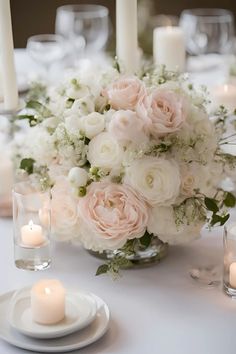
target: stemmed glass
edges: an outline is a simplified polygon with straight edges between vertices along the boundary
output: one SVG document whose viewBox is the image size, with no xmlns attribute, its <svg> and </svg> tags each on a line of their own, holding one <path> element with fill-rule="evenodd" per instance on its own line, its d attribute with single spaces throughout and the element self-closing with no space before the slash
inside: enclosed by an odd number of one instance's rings
<svg viewBox="0 0 236 354">
<path fill-rule="evenodd" d="M 109 23 L 108 10 L 106 7 L 98 5 L 87 5 L 68 5 L 62 6 L 57 9 L 55 31 L 56 33 L 61 35 L 71 43 L 71 50 L 75 56 L 81 55 L 82 50 L 84 49 L 87 56 L 98 52 L 104 49 L 108 40 L 109 32 Z"/>
<path fill-rule="evenodd" d="M 46 78 L 50 73 L 51 66 L 56 62 L 58 62 L 63 59 L 66 54 L 66 49 L 64 39 L 63 37 L 58 35 L 52 34 L 39 34 L 41 35 L 30 36 L 27 42 L 27 51 L 32 59 L 41 64 L 44 69 Z"/>
<path fill-rule="evenodd" d="M 232 52 L 234 31 L 234 18 L 233 13 L 227 10 L 214 8 L 210 9 L 205 9 L 198 8 L 194 9 L 187 9 L 182 12 L 180 18 L 180 25 L 183 29 L 186 37 L 186 49 L 189 55 L 198 56 L 196 65 L 201 64 L 199 67 L 200 72 L 205 65 L 205 70 L 216 65 L 219 60 L 216 61 L 216 57 L 209 56 L 207 57 L 208 54 L 229 54 Z"/>
</svg>

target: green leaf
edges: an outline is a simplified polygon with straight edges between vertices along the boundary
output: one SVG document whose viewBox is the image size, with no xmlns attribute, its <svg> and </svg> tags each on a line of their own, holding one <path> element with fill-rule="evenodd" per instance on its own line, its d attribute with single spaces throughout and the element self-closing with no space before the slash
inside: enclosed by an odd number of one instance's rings
<svg viewBox="0 0 236 354">
<path fill-rule="evenodd" d="M 32 174 L 33 173 L 35 160 L 31 158 L 26 158 L 22 159 L 22 160 L 20 164 L 20 169 L 21 169 L 25 170 L 28 174 Z"/>
<path fill-rule="evenodd" d="M 34 116 L 36 115 L 30 115 L 24 114 L 26 115 L 18 115 L 17 118 L 21 120 L 27 119 L 29 120 L 29 124 L 31 127 L 36 125 L 38 123 L 38 119 Z"/>
<path fill-rule="evenodd" d="M 218 208 L 217 203 L 215 199 L 211 198 L 205 197 L 204 202 L 208 210 L 212 211 L 213 213 L 217 213 L 219 210 L 219 206 Z"/>
<path fill-rule="evenodd" d="M 235 206 L 236 202 L 236 198 L 235 197 L 232 193 L 228 192 L 227 192 L 226 196 L 223 202 L 224 202 L 225 206 L 230 207 L 231 207 L 231 208 Z"/>
<path fill-rule="evenodd" d="M 118 60 L 117 56 L 116 58 L 115 56 L 114 67 L 118 72 L 119 73 L 121 73 L 120 66 Z"/>
<path fill-rule="evenodd" d="M 69 109 L 71 108 L 75 100 L 76 99 L 70 98 L 68 98 L 66 102 L 66 108 Z"/>
<path fill-rule="evenodd" d="M 37 101 L 33 100 L 31 100 L 27 102 L 26 107 L 27 108 L 34 109 L 36 111 L 45 118 L 49 117 L 51 114 L 50 110 L 45 106 L 41 103 Z"/>
<path fill-rule="evenodd" d="M 221 224 L 219 225 L 222 226 L 226 223 L 230 216 L 230 214 L 227 214 L 223 216 L 221 216 L 217 214 L 213 214 L 212 217 L 210 224 L 212 226 L 216 225 L 217 223 Z"/>
<path fill-rule="evenodd" d="M 152 239 L 152 235 L 150 234 L 146 231 L 145 233 L 139 240 L 142 246 L 145 246 L 146 248 L 149 247 Z"/>
<path fill-rule="evenodd" d="M 101 264 L 103 265 L 99 266 L 96 272 L 96 276 L 100 276 L 99 275 L 107 273 L 109 269 L 109 266 L 106 264 Z"/>
</svg>

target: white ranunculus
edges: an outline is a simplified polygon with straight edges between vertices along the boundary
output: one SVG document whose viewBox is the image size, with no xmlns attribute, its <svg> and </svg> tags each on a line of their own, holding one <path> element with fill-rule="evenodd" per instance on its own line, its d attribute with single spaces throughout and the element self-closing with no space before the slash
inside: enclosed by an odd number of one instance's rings
<svg viewBox="0 0 236 354">
<path fill-rule="evenodd" d="M 67 131 L 71 134 L 77 134 L 77 135 L 84 130 L 83 121 L 78 115 L 73 114 L 65 118 L 65 126 Z"/>
<path fill-rule="evenodd" d="M 188 225 L 186 224 L 176 225 L 174 212 L 172 207 L 161 207 L 155 206 L 151 211 L 147 228 L 148 232 L 152 233 L 160 238 L 164 242 L 170 244 L 179 244 L 188 242 L 200 237 L 200 233 L 204 223 L 200 221 L 192 223 Z"/>
<path fill-rule="evenodd" d="M 85 135 L 87 138 L 91 139 L 93 138 L 104 130 L 105 126 L 105 122 L 104 115 L 101 114 L 96 112 L 93 112 L 83 118 L 83 127 Z"/>
<path fill-rule="evenodd" d="M 161 158 L 155 157 L 145 157 L 135 161 L 126 169 L 125 182 L 129 184 L 137 191 L 141 194 L 146 201 L 152 205 L 170 205 L 174 203 L 179 194 L 180 190 L 180 182 L 181 184 L 179 168 L 174 160 L 166 160 Z"/>
<path fill-rule="evenodd" d="M 70 182 L 73 186 L 78 187 L 84 186 L 87 184 L 88 178 L 88 174 L 84 168 L 76 167 L 74 167 L 70 169 L 68 176 L 68 178 Z"/>
<path fill-rule="evenodd" d="M 103 132 L 98 135 L 91 140 L 89 144 L 88 159 L 91 165 L 103 168 L 111 169 L 120 166 L 122 162 L 123 154 L 123 150 L 118 143 L 109 133 Z"/>
</svg>

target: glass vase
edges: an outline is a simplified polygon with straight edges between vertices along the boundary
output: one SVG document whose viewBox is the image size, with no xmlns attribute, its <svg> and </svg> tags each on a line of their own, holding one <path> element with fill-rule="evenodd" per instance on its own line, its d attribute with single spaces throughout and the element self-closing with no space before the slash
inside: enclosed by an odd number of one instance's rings
<svg viewBox="0 0 236 354">
<path fill-rule="evenodd" d="M 16 183 L 13 190 L 13 213 L 14 235 L 14 254 L 16 267 L 22 269 L 35 271 L 47 269 L 50 265 L 51 261 L 50 250 L 50 203 L 51 197 L 50 192 L 43 192 L 39 191 L 26 182 Z"/>
<path fill-rule="evenodd" d="M 167 255 L 168 251 L 168 244 L 163 242 L 156 237 L 153 237 L 151 243 L 147 248 L 143 246 L 138 242 L 135 244 L 134 251 L 129 253 L 130 254 L 123 253 L 124 257 L 132 263 L 127 267 L 123 267 L 121 268 L 140 267 L 149 266 L 155 264 L 159 262 Z M 122 251 L 118 250 L 113 251 L 109 250 L 106 250 L 102 253 L 89 250 L 88 251 L 90 254 L 100 259 L 105 260 L 112 260 L 118 253 L 122 258 Z"/>
<path fill-rule="evenodd" d="M 223 289 L 226 294 L 233 298 L 236 298 L 236 223 L 232 223 L 224 227 L 224 235 L 223 239 L 224 247 L 224 258 L 223 279 Z"/>
</svg>

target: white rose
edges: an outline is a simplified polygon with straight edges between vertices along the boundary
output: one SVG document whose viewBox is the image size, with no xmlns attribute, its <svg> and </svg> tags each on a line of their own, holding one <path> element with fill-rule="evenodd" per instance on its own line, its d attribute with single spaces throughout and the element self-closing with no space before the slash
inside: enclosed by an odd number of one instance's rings
<svg viewBox="0 0 236 354">
<path fill-rule="evenodd" d="M 87 138 L 91 139 L 103 131 L 105 127 L 105 122 L 104 115 L 101 114 L 96 112 L 93 112 L 83 118 L 83 127 L 85 135 Z"/>
<path fill-rule="evenodd" d="M 103 168 L 113 169 L 111 168 L 117 167 L 121 164 L 123 156 L 123 150 L 118 143 L 109 133 L 103 132 L 98 135 L 91 140 L 89 144 L 88 159 L 91 165 Z"/>
<path fill-rule="evenodd" d="M 135 161 L 126 169 L 125 182 L 129 184 L 137 191 L 141 194 L 146 201 L 153 205 L 170 205 L 174 203 L 176 199 L 179 194 L 181 181 L 180 178 L 180 174 L 178 166 L 174 160 L 169 161 L 161 158 L 153 157 L 146 157 Z"/>
<path fill-rule="evenodd" d="M 85 170 L 85 169 L 78 167 L 74 167 L 70 169 L 68 176 L 68 178 L 71 184 L 76 187 L 84 186 L 87 184 L 88 178 L 88 174 Z"/>
<path fill-rule="evenodd" d="M 203 222 L 196 222 L 188 225 L 186 224 L 176 225 L 174 212 L 172 207 L 159 207 L 155 206 L 157 207 L 152 208 L 149 219 L 147 229 L 149 233 L 152 233 L 160 238 L 163 242 L 171 244 L 179 244 L 188 242 L 193 240 L 199 237 L 201 229 L 203 226 Z"/>
</svg>

